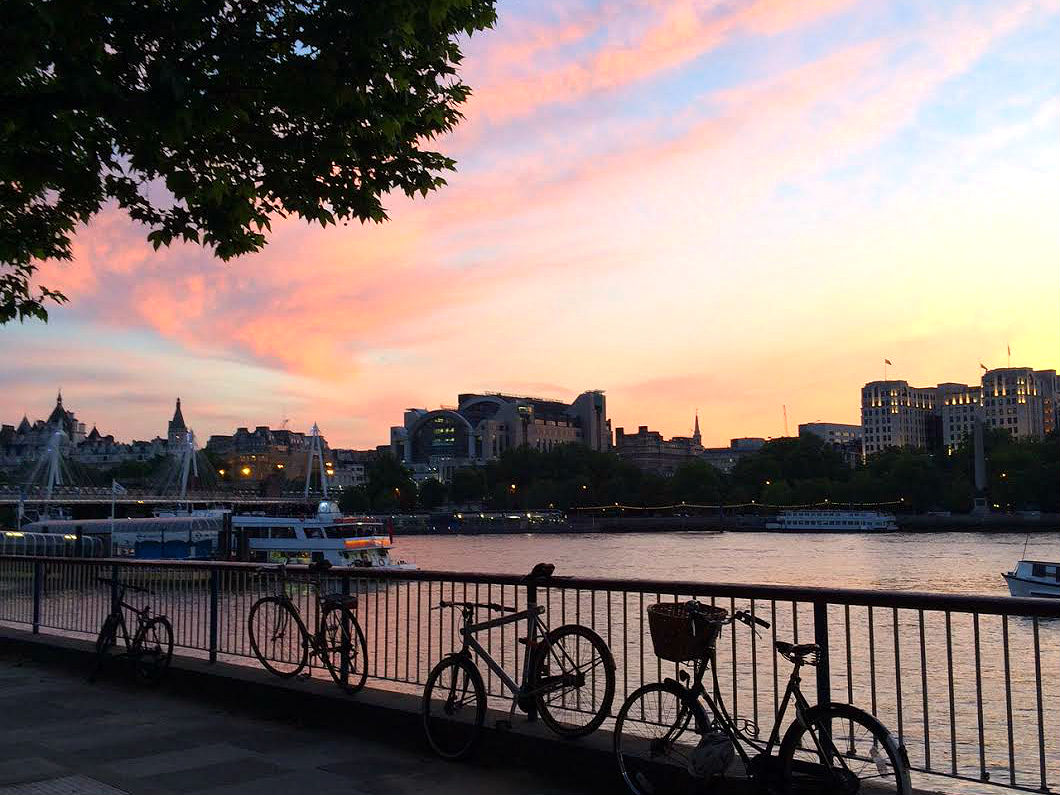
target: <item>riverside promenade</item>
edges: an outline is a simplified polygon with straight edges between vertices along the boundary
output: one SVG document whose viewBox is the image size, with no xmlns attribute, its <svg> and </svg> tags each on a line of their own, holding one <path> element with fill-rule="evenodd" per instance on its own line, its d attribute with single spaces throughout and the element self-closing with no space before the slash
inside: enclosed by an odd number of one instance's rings
<svg viewBox="0 0 1060 795">
<path fill-rule="evenodd" d="M 415 731 L 402 737 L 389 728 L 373 739 L 373 727 L 357 720 L 365 715 L 354 708 L 348 721 L 336 721 L 334 714 L 312 714 L 313 700 L 306 702 L 304 715 L 293 717 L 283 699 L 243 698 L 248 690 L 188 692 L 187 679 L 153 688 L 138 686 L 116 670 L 92 683 L 86 681 L 90 658 L 81 654 L 58 658 L 0 639 L 0 795 L 242 795 L 392 795 L 427 792 L 443 795 L 575 795 L 588 792 L 615 792 L 610 783 L 596 787 L 582 777 L 557 775 L 552 764 L 537 772 L 484 754 L 473 764 L 449 764 L 429 754 Z"/>
</svg>

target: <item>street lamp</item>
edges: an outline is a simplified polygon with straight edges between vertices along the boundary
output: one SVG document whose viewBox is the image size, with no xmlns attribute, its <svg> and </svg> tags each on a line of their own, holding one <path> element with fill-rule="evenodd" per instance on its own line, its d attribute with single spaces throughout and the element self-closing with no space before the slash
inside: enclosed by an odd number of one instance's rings
<svg viewBox="0 0 1060 795">
<path fill-rule="evenodd" d="M 222 476 L 223 476 L 226 474 L 226 470 L 222 468 L 220 469 L 218 469 L 218 474 Z"/>
<path fill-rule="evenodd" d="M 251 470 L 249 466 L 244 466 L 241 470 L 241 474 L 245 476 L 249 476 L 251 474 Z"/>
</svg>

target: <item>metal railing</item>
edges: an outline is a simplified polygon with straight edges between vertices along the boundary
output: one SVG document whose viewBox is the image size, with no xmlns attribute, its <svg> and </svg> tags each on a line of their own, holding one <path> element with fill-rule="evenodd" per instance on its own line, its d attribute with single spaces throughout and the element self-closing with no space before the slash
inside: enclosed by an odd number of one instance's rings
<svg viewBox="0 0 1060 795">
<path fill-rule="evenodd" d="M 430 610 L 441 599 L 496 601 L 522 608 L 531 596 L 545 606 L 548 624 L 579 623 L 592 627 L 609 643 L 617 662 L 615 712 L 628 694 L 644 683 L 675 675 L 676 665 L 657 659 L 652 648 L 644 609 L 653 602 L 698 599 L 732 610 L 743 609 L 768 620 L 772 627 L 758 635 L 740 626 L 729 627 L 718 643 L 717 663 L 727 705 L 766 736 L 772 727 L 789 667 L 773 651 L 773 640 L 815 641 L 825 650 L 815 672 L 807 672 L 804 689 L 810 701 L 849 701 L 877 715 L 906 745 L 914 771 L 1016 790 L 1048 792 L 1060 787 L 1060 600 L 735 584 L 557 577 L 547 586 L 525 586 L 518 576 L 426 571 L 349 570 L 332 575 L 334 587 L 359 595 L 358 617 L 368 640 L 368 672 L 376 687 L 418 692 L 434 663 L 459 645 L 458 615 Z M 248 609 L 257 598 L 278 588 L 274 576 L 254 564 L 0 556 L 0 623 L 93 639 L 110 606 L 110 588 L 95 581 L 98 576 L 115 577 L 153 589 L 153 608 L 171 617 L 179 652 L 213 660 L 254 663 L 246 630 Z M 492 656 L 518 676 L 521 624 L 497 628 L 479 637 Z M 310 624 L 314 604 L 307 587 L 293 594 Z M 498 679 L 485 669 L 488 693 L 504 696 Z"/>
</svg>

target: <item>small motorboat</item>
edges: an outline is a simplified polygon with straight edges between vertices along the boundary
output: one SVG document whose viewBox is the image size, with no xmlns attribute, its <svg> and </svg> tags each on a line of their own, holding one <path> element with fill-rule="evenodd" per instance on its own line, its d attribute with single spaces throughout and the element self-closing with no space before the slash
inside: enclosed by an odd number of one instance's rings
<svg viewBox="0 0 1060 795">
<path fill-rule="evenodd" d="M 1014 570 L 1003 574 L 1012 596 L 1023 597 L 1029 597 L 1060 598 L 1060 563 L 1028 560 L 1020 560 Z"/>
</svg>

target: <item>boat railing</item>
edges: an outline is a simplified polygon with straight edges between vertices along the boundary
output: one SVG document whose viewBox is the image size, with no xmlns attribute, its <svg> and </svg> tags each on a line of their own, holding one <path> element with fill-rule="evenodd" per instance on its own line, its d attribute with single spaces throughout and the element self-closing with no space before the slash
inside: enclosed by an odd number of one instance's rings
<svg viewBox="0 0 1060 795">
<path fill-rule="evenodd" d="M 737 715 L 765 737 L 772 727 L 788 668 L 773 652 L 773 640 L 815 641 L 823 648 L 819 664 L 803 683 L 810 700 L 855 702 L 876 714 L 906 745 L 919 785 L 938 788 L 944 778 L 976 782 L 983 788 L 1049 792 L 1060 785 L 1060 600 L 775 585 L 557 576 L 546 585 L 525 585 L 516 575 L 365 568 L 334 572 L 328 587 L 359 595 L 358 614 L 368 640 L 370 682 L 380 688 L 420 692 L 432 665 L 460 644 L 459 626 L 429 609 L 441 599 L 495 601 L 524 608 L 530 600 L 543 605 L 549 624 L 580 623 L 594 628 L 611 646 L 618 666 L 615 708 L 639 685 L 675 675 L 677 668 L 654 656 L 644 610 L 652 603 L 696 598 L 732 611 L 745 610 L 766 619 L 773 626 L 760 634 L 728 630 L 718 644 L 717 665 L 726 700 Z M 96 582 L 99 575 L 151 586 L 160 609 L 172 620 L 179 654 L 253 665 L 247 631 L 247 611 L 257 595 L 274 587 L 269 575 L 253 577 L 260 564 L 39 557 L 0 554 L 0 624 L 92 640 L 109 607 L 109 593 Z M 522 664 L 517 628 L 510 624 L 486 634 L 483 641 L 492 656 L 518 674 Z M 308 589 L 293 590 L 307 616 L 313 608 Z M 497 676 L 486 671 L 488 693 L 503 695 Z M 304 576 L 305 567 L 290 566 L 289 573 Z"/>
</svg>

